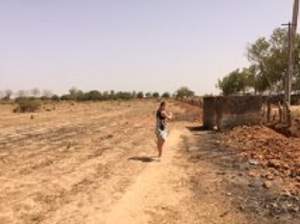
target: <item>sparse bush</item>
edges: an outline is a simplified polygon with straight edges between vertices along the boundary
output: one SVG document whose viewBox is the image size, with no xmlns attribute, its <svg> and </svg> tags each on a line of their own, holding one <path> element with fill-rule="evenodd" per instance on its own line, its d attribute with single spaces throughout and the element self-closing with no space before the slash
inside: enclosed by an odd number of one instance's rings
<svg viewBox="0 0 300 224">
<path fill-rule="evenodd" d="M 88 100 L 95 101 L 100 100 L 102 99 L 102 95 L 99 91 L 95 90 L 93 90 L 89 92 L 83 94 L 82 99 L 78 99 L 81 100 Z"/>
<path fill-rule="evenodd" d="M 73 100 L 72 96 L 70 94 L 66 94 L 64 95 L 63 95 L 59 98 L 62 100 Z"/>
<path fill-rule="evenodd" d="M 42 103 L 41 100 L 33 98 L 19 98 L 16 100 L 17 106 L 14 110 L 14 112 L 19 113 L 34 112 L 38 111 L 41 107 Z"/>
<path fill-rule="evenodd" d="M 118 92 L 115 94 L 115 99 L 125 100 L 129 100 L 133 98 L 132 93 L 128 92 L 120 92 L 122 91 Z"/>
</svg>

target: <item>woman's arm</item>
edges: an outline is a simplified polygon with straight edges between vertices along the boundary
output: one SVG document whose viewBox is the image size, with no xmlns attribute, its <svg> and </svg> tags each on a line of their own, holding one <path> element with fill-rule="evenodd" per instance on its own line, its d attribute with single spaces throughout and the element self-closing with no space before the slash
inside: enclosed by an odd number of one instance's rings
<svg viewBox="0 0 300 224">
<path fill-rule="evenodd" d="M 167 111 L 162 111 L 162 115 L 166 118 L 170 120 L 173 118 L 173 114 L 171 113 L 165 112 Z"/>
</svg>

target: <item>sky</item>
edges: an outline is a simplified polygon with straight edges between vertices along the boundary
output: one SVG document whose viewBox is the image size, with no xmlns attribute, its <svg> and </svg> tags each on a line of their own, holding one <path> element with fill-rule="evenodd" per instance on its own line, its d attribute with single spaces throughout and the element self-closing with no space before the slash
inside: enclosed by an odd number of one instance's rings
<svg viewBox="0 0 300 224">
<path fill-rule="evenodd" d="M 246 47 L 260 36 L 269 36 L 275 28 L 291 19 L 293 0 L 0 0 L 0 90 L 9 89 L 15 90 L 38 88 L 51 90 L 55 93 L 60 94 L 66 92 L 72 87 L 76 87 L 86 91 L 96 89 L 103 91 L 112 89 L 125 91 L 140 90 L 147 91 L 172 92 L 182 86 L 187 86 L 199 94 L 209 94 L 218 92 L 215 86 L 217 80 L 236 68 L 247 66 Z"/>
</svg>

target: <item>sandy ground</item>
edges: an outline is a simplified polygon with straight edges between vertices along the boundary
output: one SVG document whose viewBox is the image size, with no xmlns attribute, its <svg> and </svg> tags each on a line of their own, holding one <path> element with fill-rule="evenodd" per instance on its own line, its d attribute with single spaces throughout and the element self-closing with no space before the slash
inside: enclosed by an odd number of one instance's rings
<svg viewBox="0 0 300 224">
<path fill-rule="evenodd" d="M 10 106 L 2 106 L 0 121 L 0 224 L 13 224 L 57 223 L 84 224 L 119 224 L 164 223 L 207 224 L 211 223 L 222 224 L 263 223 L 255 218 L 255 214 L 244 212 L 234 204 L 234 196 L 227 188 L 227 182 L 232 180 L 232 175 L 225 175 L 223 168 L 212 160 L 215 139 L 208 138 L 209 133 L 190 131 L 200 124 L 183 119 L 187 113 L 184 105 L 171 103 L 170 108 L 176 114 L 178 119 L 170 124 L 171 132 L 163 158 L 159 161 L 153 157 L 156 153 L 153 130 L 154 124 L 154 112 L 158 102 L 147 101 L 112 103 L 60 104 L 55 106 L 55 110 L 33 114 L 12 114 Z"/>
</svg>

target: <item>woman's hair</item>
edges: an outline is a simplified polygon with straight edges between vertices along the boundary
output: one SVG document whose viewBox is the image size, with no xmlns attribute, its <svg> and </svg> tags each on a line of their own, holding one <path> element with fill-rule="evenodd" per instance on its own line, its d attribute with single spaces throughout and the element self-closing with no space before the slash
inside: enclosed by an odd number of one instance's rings
<svg viewBox="0 0 300 224">
<path fill-rule="evenodd" d="M 164 101 L 163 100 L 160 104 L 160 108 L 161 108 L 166 105 L 166 102 Z"/>
</svg>

